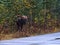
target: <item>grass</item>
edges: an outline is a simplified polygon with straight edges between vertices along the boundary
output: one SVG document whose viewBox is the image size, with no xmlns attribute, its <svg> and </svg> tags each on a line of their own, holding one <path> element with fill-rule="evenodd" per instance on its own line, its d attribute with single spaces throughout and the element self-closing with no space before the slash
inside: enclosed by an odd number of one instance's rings
<svg viewBox="0 0 60 45">
<path fill-rule="evenodd" d="M 11 33 L 12 32 L 8 33 L 0 33 L 0 40 L 6 40 L 16 38 L 26 37 L 38 35 L 45 34 L 49 33 L 58 32 L 60 31 L 59 28 L 56 28 L 52 30 L 47 30 L 49 29 L 44 30 L 36 27 L 30 27 L 30 28 L 27 26 L 28 27 L 24 27 L 22 32 L 21 30 L 20 32 L 18 31 L 14 32 L 14 31 Z"/>
</svg>

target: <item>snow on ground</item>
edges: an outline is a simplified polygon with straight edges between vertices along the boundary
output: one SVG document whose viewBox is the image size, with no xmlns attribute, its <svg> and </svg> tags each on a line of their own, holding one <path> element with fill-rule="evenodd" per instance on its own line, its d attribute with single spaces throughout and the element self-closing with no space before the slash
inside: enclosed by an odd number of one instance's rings
<svg viewBox="0 0 60 45">
<path fill-rule="evenodd" d="M 22 38 L 14 39 L 8 40 L 4 40 L 0 41 L 0 45 L 60 45 L 60 32 L 58 32 L 56 33 L 48 34 L 35 36 Z"/>
</svg>

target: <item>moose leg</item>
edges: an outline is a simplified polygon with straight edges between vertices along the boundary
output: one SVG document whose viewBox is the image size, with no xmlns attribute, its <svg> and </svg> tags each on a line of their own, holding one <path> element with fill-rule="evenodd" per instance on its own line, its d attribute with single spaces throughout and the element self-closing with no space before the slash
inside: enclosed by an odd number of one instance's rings
<svg viewBox="0 0 60 45">
<path fill-rule="evenodd" d="M 22 28 L 23 30 L 23 25 L 21 25 L 20 30 L 23 31 Z"/>
</svg>

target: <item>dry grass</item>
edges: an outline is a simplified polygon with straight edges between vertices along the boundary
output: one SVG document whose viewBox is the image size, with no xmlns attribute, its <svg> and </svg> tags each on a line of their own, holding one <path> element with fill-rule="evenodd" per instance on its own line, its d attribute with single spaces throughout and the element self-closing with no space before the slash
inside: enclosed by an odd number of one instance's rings
<svg viewBox="0 0 60 45">
<path fill-rule="evenodd" d="M 57 28 L 56 28 L 52 30 L 45 30 L 35 27 L 30 27 L 30 29 L 27 28 L 29 27 L 24 27 L 22 32 L 21 30 L 19 33 L 19 31 L 12 33 L 8 33 L 10 34 L 6 33 L 8 34 L 2 33 L 0 35 L 0 40 L 4 40 L 16 38 L 25 37 L 33 36 L 37 35 L 50 33 L 55 32 L 59 32 L 60 30 Z"/>
</svg>

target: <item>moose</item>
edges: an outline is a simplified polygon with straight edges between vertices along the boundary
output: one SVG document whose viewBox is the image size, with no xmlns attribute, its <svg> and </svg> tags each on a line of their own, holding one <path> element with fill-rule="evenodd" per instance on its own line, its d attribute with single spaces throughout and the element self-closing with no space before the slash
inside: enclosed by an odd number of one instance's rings
<svg viewBox="0 0 60 45">
<path fill-rule="evenodd" d="M 23 25 L 25 25 L 27 21 L 28 17 L 26 16 L 18 16 L 18 18 L 16 22 L 17 28 L 17 30 L 22 31 L 23 27 Z"/>
</svg>

